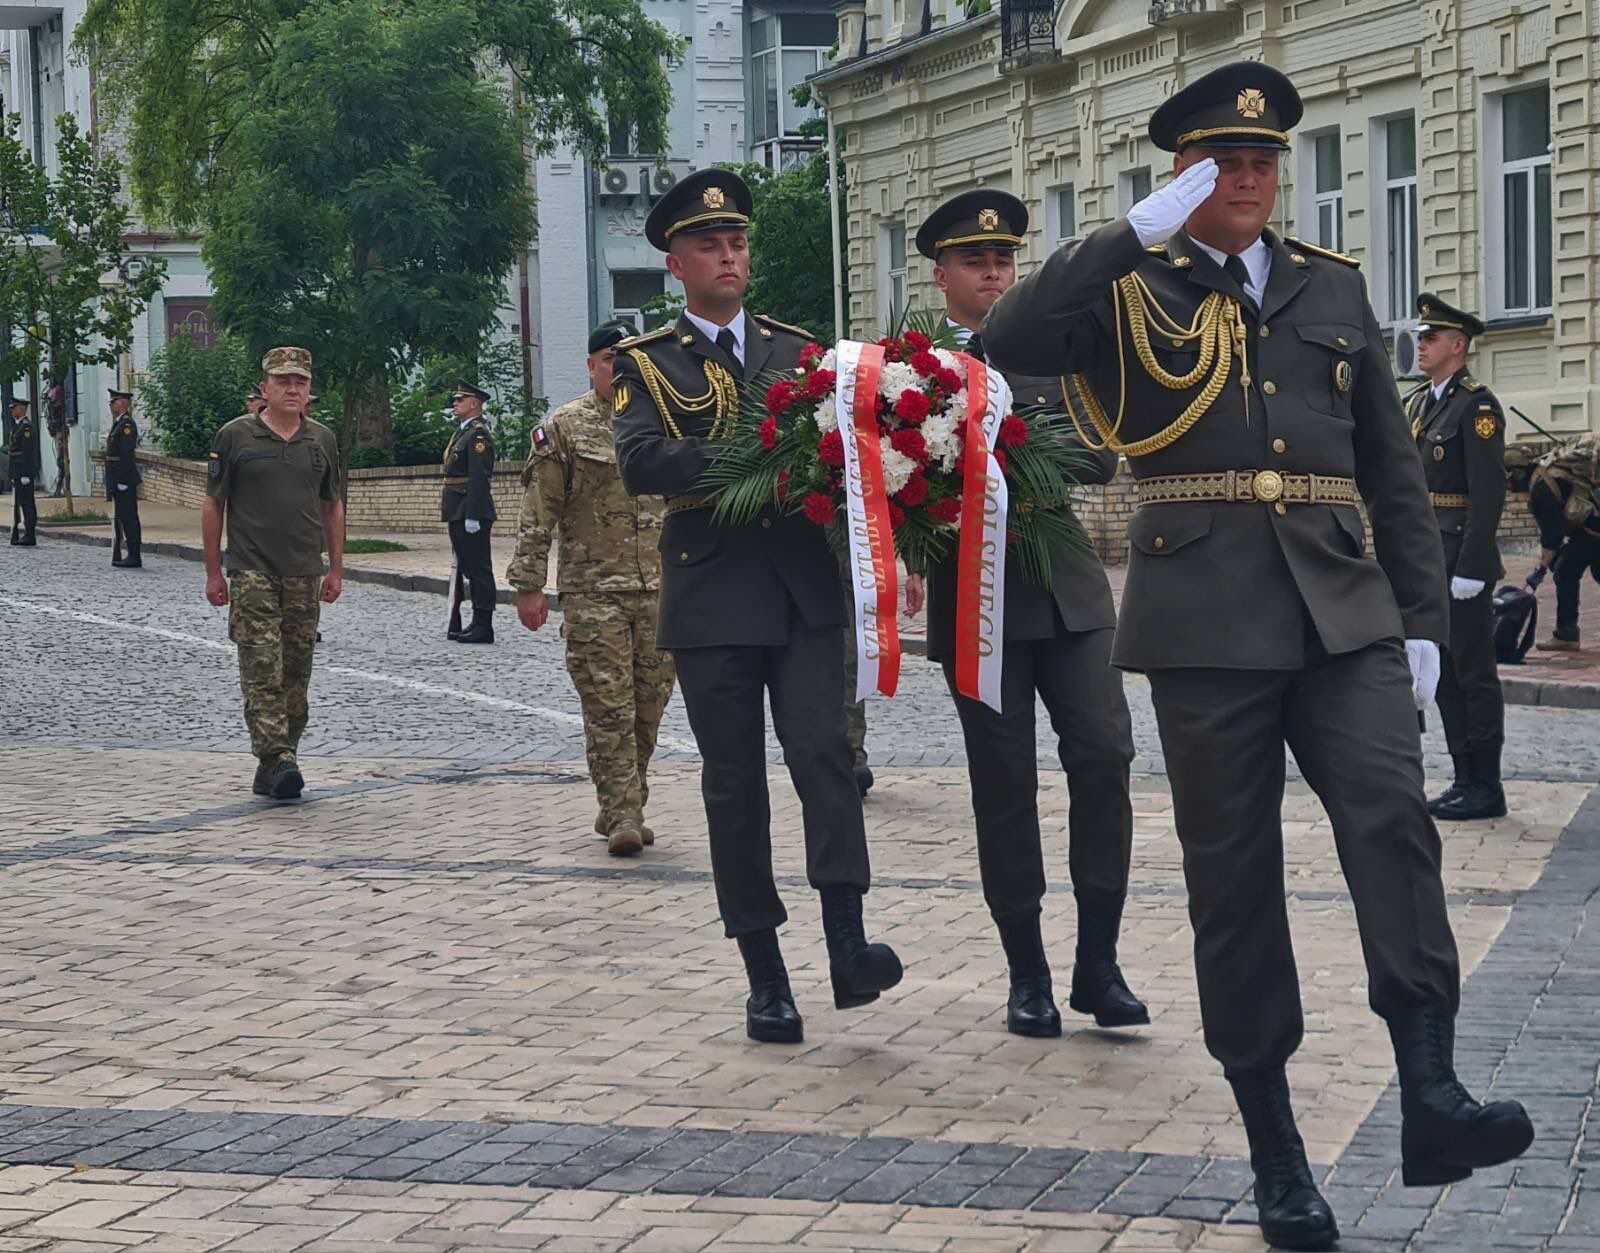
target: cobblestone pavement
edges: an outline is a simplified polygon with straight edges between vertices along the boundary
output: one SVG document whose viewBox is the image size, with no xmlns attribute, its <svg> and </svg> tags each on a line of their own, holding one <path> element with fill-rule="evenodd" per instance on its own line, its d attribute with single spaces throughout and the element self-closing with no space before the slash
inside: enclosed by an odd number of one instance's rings
<svg viewBox="0 0 1600 1253">
<path fill-rule="evenodd" d="M 195 1250 L 736 1249 L 1257 1249 L 1244 1140 L 1224 1082 L 1200 1044 L 1179 853 L 1143 685 L 1129 682 L 1140 744 L 1134 870 L 1122 962 L 1154 1018 L 1138 1033 L 1099 1032 L 1072 1015 L 1061 1041 L 1025 1041 L 1003 1032 L 1003 963 L 980 897 L 959 742 L 937 672 L 908 659 L 904 697 L 874 709 L 874 756 L 886 765 L 867 809 L 876 873 L 871 926 L 909 958 L 903 987 L 861 1011 L 831 1010 L 816 906 L 805 888 L 797 806 L 773 754 L 775 862 L 794 916 L 784 940 L 808 1032 L 804 1046 L 755 1048 L 743 1040 L 739 964 L 714 915 L 692 746 L 676 705 L 650 808 L 658 845 L 629 863 L 604 856 L 557 635 L 507 628 L 495 649 L 449 650 L 434 601 L 358 587 L 328 613 L 313 688 L 307 800 L 279 807 L 252 798 L 231 651 L 191 564 L 155 558 L 141 575 L 110 571 L 95 550 L 54 545 L 0 558 L 0 644 L 7 695 L 0 736 L 0 860 L 8 927 L 0 975 L 0 1250 Z M 1296 783 L 1285 801 L 1286 873 L 1307 1009 L 1307 1039 L 1291 1070 L 1304 1135 L 1346 1232 L 1345 1249 L 1600 1249 L 1600 1200 L 1591 1188 L 1600 944 L 1586 914 L 1600 884 L 1600 803 L 1593 799 L 1595 714 L 1513 709 L 1512 818 L 1445 831 L 1448 893 L 1466 972 L 1459 1059 L 1468 1086 L 1524 1099 L 1541 1133 L 1527 1159 L 1447 1189 L 1401 1189 L 1397 1179 L 1398 1111 L 1386 1034 L 1368 1010 L 1353 915 L 1320 806 Z M 1069 972 L 1074 910 L 1058 843 L 1045 929 L 1062 981 Z M 1047 829 L 1061 832 L 1065 791 L 1055 781 L 1044 794 Z"/>
</svg>

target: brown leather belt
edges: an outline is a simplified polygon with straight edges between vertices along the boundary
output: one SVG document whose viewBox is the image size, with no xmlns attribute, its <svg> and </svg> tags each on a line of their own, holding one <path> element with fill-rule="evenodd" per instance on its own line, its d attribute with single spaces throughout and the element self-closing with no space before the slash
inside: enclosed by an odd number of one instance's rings
<svg viewBox="0 0 1600 1253">
<path fill-rule="evenodd" d="M 1430 502 L 1435 509 L 1443 509 L 1467 508 L 1469 504 L 1469 497 L 1465 494 L 1439 493 L 1430 493 Z"/>
<path fill-rule="evenodd" d="M 448 476 L 443 479 L 445 485 L 450 486 L 469 484 L 470 480 L 468 476 L 452 477 Z"/>
<path fill-rule="evenodd" d="M 1136 500 L 1140 505 L 1188 502 L 1209 502 L 1287 504 L 1357 504 L 1358 498 L 1354 479 L 1336 476 L 1283 474 L 1273 470 L 1238 470 L 1203 474 L 1147 477 L 1136 482 Z"/>
<path fill-rule="evenodd" d="M 666 497 L 666 511 L 668 515 L 690 510 L 710 507 L 709 502 L 692 496 Z"/>
</svg>

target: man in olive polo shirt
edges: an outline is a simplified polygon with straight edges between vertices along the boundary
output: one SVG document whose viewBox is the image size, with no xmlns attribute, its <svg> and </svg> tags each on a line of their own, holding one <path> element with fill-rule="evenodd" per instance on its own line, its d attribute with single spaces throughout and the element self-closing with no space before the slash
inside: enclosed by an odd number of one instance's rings
<svg viewBox="0 0 1600 1253">
<path fill-rule="evenodd" d="M 238 649 L 245 718 L 258 762 L 252 791 L 278 799 L 298 798 L 305 786 L 295 755 L 308 718 L 307 696 L 321 602 L 332 603 L 341 595 L 344 518 L 336 440 L 330 429 L 304 416 L 310 392 L 311 353 L 299 347 L 278 347 L 265 355 L 260 390 L 266 404 L 259 414 L 238 416 L 220 429 L 210 454 L 202 526 L 209 603 L 230 606 L 229 632 Z M 227 534 L 226 579 L 221 544 L 225 519 Z M 330 558 L 324 574 L 323 547 Z"/>
</svg>

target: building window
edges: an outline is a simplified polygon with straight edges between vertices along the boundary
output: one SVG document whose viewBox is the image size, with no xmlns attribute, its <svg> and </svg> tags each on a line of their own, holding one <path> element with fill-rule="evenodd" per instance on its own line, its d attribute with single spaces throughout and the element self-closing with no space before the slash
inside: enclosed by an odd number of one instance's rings
<svg viewBox="0 0 1600 1253">
<path fill-rule="evenodd" d="M 666 272 L 658 270 L 622 271 L 611 272 L 612 303 L 612 317 L 631 321 L 636 329 L 644 329 L 644 320 L 641 311 L 654 299 L 661 297 L 665 292 Z"/>
<path fill-rule="evenodd" d="M 1339 252 L 1344 251 L 1343 228 L 1343 181 L 1339 131 L 1333 130 L 1312 137 L 1312 219 L 1315 224 L 1313 237 L 1319 246 Z"/>
<path fill-rule="evenodd" d="M 1075 184 L 1067 183 L 1048 189 L 1046 193 L 1046 234 L 1053 247 L 1058 247 L 1077 235 L 1076 220 Z"/>
<path fill-rule="evenodd" d="M 1123 215 L 1135 204 L 1149 195 L 1153 186 L 1150 167 L 1140 167 L 1122 172 L 1118 177 L 1118 188 L 1119 210 Z"/>
<path fill-rule="evenodd" d="M 634 149 L 632 128 L 625 123 L 613 118 L 608 120 L 608 156 L 631 156 Z"/>
<path fill-rule="evenodd" d="M 751 143 L 760 148 L 769 168 L 781 168 L 777 150 L 782 140 L 797 138 L 801 123 L 820 114 L 813 105 L 796 105 L 791 92 L 828 63 L 827 56 L 837 37 L 837 19 L 830 13 L 770 13 L 754 8 L 750 27 Z"/>
<path fill-rule="evenodd" d="M 1408 114 L 1379 122 L 1384 165 L 1383 254 L 1385 259 L 1387 314 L 1388 320 L 1404 320 L 1412 316 L 1419 287 L 1419 255 L 1416 132 L 1414 115 Z"/>
<path fill-rule="evenodd" d="M 1490 224 L 1485 236 L 1489 245 L 1500 245 L 1498 282 L 1492 283 L 1498 313 L 1505 315 L 1525 315 L 1546 312 L 1552 308 L 1552 219 L 1549 90 L 1547 84 L 1498 96 L 1498 109 L 1490 109 L 1490 141 L 1498 150 L 1498 173 L 1491 181 Z"/>
<path fill-rule="evenodd" d="M 879 249 L 879 315 L 886 329 L 898 328 L 907 310 L 908 271 L 905 226 L 898 224 L 880 226 Z"/>
</svg>

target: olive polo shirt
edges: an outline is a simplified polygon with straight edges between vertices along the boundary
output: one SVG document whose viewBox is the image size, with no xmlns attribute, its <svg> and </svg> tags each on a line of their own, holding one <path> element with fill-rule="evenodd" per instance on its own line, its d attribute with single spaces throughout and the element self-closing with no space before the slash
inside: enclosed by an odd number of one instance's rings
<svg viewBox="0 0 1600 1253">
<path fill-rule="evenodd" d="M 339 456 L 333 431 L 312 419 L 304 419 L 293 437 L 280 439 L 258 416 L 243 415 L 225 424 L 217 434 L 207 465 L 207 495 L 226 504 L 226 568 L 229 573 L 248 570 L 285 578 L 324 574 L 321 503 L 340 499 Z"/>
</svg>

